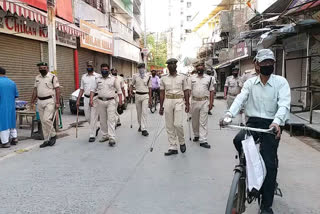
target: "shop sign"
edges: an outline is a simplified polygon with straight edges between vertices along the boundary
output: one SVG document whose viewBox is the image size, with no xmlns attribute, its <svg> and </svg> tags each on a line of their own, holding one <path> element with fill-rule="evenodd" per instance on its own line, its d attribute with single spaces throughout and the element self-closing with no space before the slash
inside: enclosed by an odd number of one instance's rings
<svg viewBox="0 0 320 214">
<path fill-rule="evenodd" d="M 8 15 L 4 11 L 0 10 L 0 33 L 3 33 L 35 40 L 46 42 L 48 41 L 48 36 L 47 27 L 38 23 L 25 18 L 12 15 Z M 65 46 L 76 49 L 76 36 L 71 35 L 57 30 L 56 35 L 57 45 Z"/>
<path fill-rule="evenodd" d="M 80 29 L 85 32 L 85 36 L 81 37 L 80 38 L 80 45 L 81 47 L 100 52 L 108 54 L 113 54 L 113 34 L 92 24 L 82 20 L 80 22 Z"/>
<path fill-rule="evenodd" d="M 233 49 L 234 53 L 234 58 L 236 58 L 244 56 L 248 54 L 248 49 L 246 45 L 246 42 L 242 42 L 240 43 L 239 43 L 233 47 L 234 51 Z"/>
<path fill-rule="evenodd" d="M 139 62 L 140 58 L 140 49 L 132 44 L 120 39 L 116 39 L 115 42 L 114 56 L 116 56 L 133 61 L 138 62 Z"/>
</svg>

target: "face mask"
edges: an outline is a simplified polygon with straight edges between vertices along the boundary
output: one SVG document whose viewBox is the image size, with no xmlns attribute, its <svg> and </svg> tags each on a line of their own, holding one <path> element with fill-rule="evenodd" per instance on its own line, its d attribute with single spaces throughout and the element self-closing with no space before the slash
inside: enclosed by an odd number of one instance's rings
<svg viewBox="0 0 320 214">
<path fill-rule="evenodd" d="M 139 69 L 139 73 L 142 74 L 146 73 L 145 72 L 145 69 Z"/>
<path fill-rule="evenodd" d="M 273 73 L 274 69 L 274 65 L 270 65 L 266 66 L 260 66 L 260 72 L 262 75 L 269 76 Z"/>
<path fill-rule="evenodd" d="M 89 72 L 92 72 L 93 70 L 93 68 L 87 68 L 88 73 Z"/>
<path fill-rule="evenodd" d="M 204 72 L 204 70 L 202 69 L 198 70 L 197 69 L 198 74 L 203 74 Z"/>
<path fill-rule="evenodd" d="M 109 75 L 109 71 L 107 70 L 101 70 L 101 74 L 104 76 L 108 76 Z"/>
<path fill-rule="evenodd" d="M 238 77 L 238 73 L 234 74 L 236 73 L 231 74 L 235 77 Z"/>
<path fill-rule="evenodd" d="M 117 73 L 112 73 L 113 76 L 117 76 Z"/>
<path fill-rule="evenodd" d="M 47 74 L 47 70 L 39 70 L 39 71 L 43 77 L 44 76 Z"/>
</svg>

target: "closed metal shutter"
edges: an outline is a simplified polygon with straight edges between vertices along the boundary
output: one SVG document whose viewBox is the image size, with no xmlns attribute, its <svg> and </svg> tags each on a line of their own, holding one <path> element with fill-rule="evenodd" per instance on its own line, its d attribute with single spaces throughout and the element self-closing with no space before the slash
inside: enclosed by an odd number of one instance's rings
<svg viewBox="0 0 320 214">
<path fill-rule="evenodd" d="M 19 92 L 19 99 L 21 100 L 30 101 L 31 99 L 35 78 L 39 73 L 38 69 L 36 65 L 40 60 L 40 42 L 38 41 L 21 38 L 4 34 L 0 34 L 0 66 L 7 70 L 7 76 L 15 82 L 18 88 Z"/>
<path fill-rule="evenodd" d="M 82 75 L 86 73 L 87 71 L 87 67 L 86 63 L 89 61 L 93 61 L 94 63 L 94 52 L 87 49 L 80 48 L 79 50 L 78 48 L 78 52 L 79 70 L 79 75 L 80 85 L 81 83 L 81 79 Z M 97 71 L 96 65 L 95 67 L 95 71 Z"/>
<path fill-rule="evenodd" d="M 57 46 L 56 48 L 57 62 L 57 74 L 58 78 L 61 88 L 61 93 L 65 100 L 69 97 L 72 92 L 75 91 L 74 69 L 74 51 L 73 49 L 61 46 Z M 45 43 L 43 43 L 43 57 L 45 62 L 48 62 L 48 45 Z"/>
<path fill-rule="evenodd" d="M 123 74 L 126 77 L 131 77 L 132 75 L 132 62 L 124 60 L 117 58 L 113 58 L 113 67 L 117 69 L 119 74 Z"/>
</svg>

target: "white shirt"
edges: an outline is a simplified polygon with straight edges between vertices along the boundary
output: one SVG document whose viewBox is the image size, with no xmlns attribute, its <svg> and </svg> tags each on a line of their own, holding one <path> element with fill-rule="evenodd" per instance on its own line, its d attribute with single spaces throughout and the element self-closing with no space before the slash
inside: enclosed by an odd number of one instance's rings
<svg viewBox="0 0 320 214">
<path fill-rule="evenodd" d="M 94 71 L 92 75 L 87 74 L 89 73 L 83 74 L 83 75 L 81 79 L 81 84 L 80 89 L 84 90 L 84 94 L 88 96 L 90 96 L 90 92 L 91 88 L 95 85 L 96 77 L 101 77 L 101 75 L 95 72 Z"/>
<path fill-rule="evenodd" d="M 235 117 L 244 106 L 247 117 L 255 117 L 267 119 L 273 119 L 273 123 L 280 125 L 284 125 L 289 118 L 291 98 L 290 88 L 288 83 L 286 79 L 280 76 L 272 74 L 269 79 L 265 86 L 261 81 L 260 76 L 254 77 L 249 79 L 245 82 L 240 94 L 236 98 L 230 108 L 228 112 L 231 116 Z"/>
</svg>

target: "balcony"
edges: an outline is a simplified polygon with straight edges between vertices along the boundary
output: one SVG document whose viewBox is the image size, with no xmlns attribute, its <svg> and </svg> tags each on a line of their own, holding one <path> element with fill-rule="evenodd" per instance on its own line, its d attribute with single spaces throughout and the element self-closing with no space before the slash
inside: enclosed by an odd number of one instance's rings
<svg viewBox="0 0 320 214">
<path fill-rule="evenodd" d="M 132 0 L 111 0 L 111 6 L 116 9 L 115 13 L 117 13 L 122 14 L 125 18 L 129 19 L 133 17 L 133 4 Z"/>
<path fill-rule="evenodd" d="M 135 0 L 133 3 L 133 13 L 136 15 L 140 15 L 141 13 L 141 5 L 139 5 Z"/>
<path fill-rule="evenodd" d="M 117 19 L 115 17 L 111 16 L 111 22 L 112 32 L 114 33 L 114 37 L 116 38 L 120 38 L 125 40 L 129 42 L 132 42 L 133 40 L 133 30 L 121 22 Z"/>
</svg>

